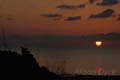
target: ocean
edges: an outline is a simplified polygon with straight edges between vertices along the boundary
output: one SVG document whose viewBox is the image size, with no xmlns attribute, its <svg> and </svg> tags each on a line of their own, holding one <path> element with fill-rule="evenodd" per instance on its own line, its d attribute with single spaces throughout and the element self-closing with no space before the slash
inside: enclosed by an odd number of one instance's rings
<svg viewBox="0 0 120 80">
<path fill-rule="evenodd" d="M 120 57 L 120 48 L 116 47 L 118 48 L 31 48 L 29 49 L 36 59 L 38 63 L 39 63 L 41 67 L 42 65 L 47 67 L 51 70 L 54 71 L 58 71 L 54 69 L 61 68 L 64 72 L 64 73 L 81 74 L 88 74 L 93 75 L 97 74 L 97 72 L 100 68 L 101 72 L 100 75 L 120 75 L 120 63 L 119 65 Z"/>
</svg>

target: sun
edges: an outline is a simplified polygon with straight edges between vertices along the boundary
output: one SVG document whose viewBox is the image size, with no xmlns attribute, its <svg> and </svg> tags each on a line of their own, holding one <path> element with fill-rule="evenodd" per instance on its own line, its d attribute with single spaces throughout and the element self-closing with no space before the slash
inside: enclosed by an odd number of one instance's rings
<svg viewBox="0 0 120 80">
<path fill-rule="evenodd" d="M 102 41 L 96 41 L 95 43 L 97 47 L 103 46 L 102 45 Z"/>
</svg>

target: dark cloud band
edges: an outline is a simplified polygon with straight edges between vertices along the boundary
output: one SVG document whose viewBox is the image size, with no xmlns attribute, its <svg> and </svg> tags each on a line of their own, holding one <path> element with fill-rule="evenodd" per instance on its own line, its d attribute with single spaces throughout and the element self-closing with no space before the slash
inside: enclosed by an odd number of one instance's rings
<svg viewBox="0 0 120 80">
<path fill-rule="evenodd" d="M 112 16 L 114 12 L 114 10 L 110 9 L 106 9 L 108 10 L 104 10 L 103 12 L 93 15 L 92 15 L 88 18 L 106 18 Z"/>
<path fill-rule="evenodd" d="M 66 19 L 64 20 L 67 21 L 74 21 L 82 19 L 81 18 L 81 16 L 71 16 Z"/>
<path fill-rule="evenodd" d="M 89 0 L 89 3 L 92 4 L 97 0 Z"/>
<path fill-rule="evenodd" d="M 103 6 L 110 5 L 114 5 L 118 3 L 118 0 L 104 0 L 100 3 L 97 4 Z"/>
<path fill-rule="evenodd" d="M 120 21 L 120 14 L 118 17 L 118 21 Z"/>
<path fill-rule="evenodd" d="M 72 9 L 74 9 L 85 8 L 85 4 L 75 5 L 71 5 L 61 4 L 63 5 L 58 5 L 56 8 L 69 10 Z"/>
<path fill-rule="evenodd" d="M 54 18 L 55 17 L 62 17 L 63 15 L 55 13 L 45 13 L 47 14 L 42 14 L 41 16 Z"/>
</svg>

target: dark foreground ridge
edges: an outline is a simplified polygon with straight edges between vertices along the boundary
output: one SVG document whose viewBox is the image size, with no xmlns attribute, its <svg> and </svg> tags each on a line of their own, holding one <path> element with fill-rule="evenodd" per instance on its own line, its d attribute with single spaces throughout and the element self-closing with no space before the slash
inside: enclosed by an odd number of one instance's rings
<svg viewBox="0 0 120 80">
<path fill-rule="evenodd" d="M 83 75 L 73 75 L 75 76 L 69 75 L 56 75 L 55 73 L 51 72 L 46 68 L 39 65 L 38 64 L 34 57 L 33 56 L 26 48 L 21 48 L 21 53 L 14 52 L 12 51 L 0 50 L 0 80 L 120 80 L 120 77 L 118 76 L 99 76 Z"/>
<path fill-rule="evenodd" d="M 4 51 L 0 50 L 0 80 L 9 80 L 7 79 L 12 80 L 12 79 L 16 80 L 53 80 L 57 79 L 57 75 L 51 72 L 46 68 L 38 65 L 37 61 L 35 59 L 31 53 L 30 55 L 30 53 L 26 48 L 22 48 L 21 51 L 22 54 L 16 53 L 18 52 L 8 51 Z"/>
</svg>

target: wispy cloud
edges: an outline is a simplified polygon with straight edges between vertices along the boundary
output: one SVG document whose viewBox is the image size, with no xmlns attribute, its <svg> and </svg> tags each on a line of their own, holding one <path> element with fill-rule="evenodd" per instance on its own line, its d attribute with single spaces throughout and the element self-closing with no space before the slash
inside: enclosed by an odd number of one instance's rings
<svg viewBox="0 0 120 80">
<path fill-rule="evenodd" d="M 71 16 L 66 19 L 64 20 L 67 21 L 74 21 L 82 19 L 81 18 L 81 16 Z"/>
<path fill-rule="evenodd" d="M 11 14 L 8 14 L 7 19 L 8 20 L 14 20 L 15 18 L 15 16 Z"/>
<path fill-rule="evenodd" d="M 76 5 L 72 5 L 62 4 L 63 5 L 58 5 L 56 8 L 69 10 L 72 9 L 74 9 L 85 8 L 85 4 Z"/>
<path fill-rule="evenodd" d="M 118 0 L 102 0 L 102 2 L 97 4 L 103 6 L 110 5 L 114 5 L 118 3 Z"/>
<path fill-rule="evenodd" d="M 120 21 L 120 14 L 118 17 L 118 21 Z"/>
<path fill-rule="evenodd" d="M 1 16 L 0 15 L 0 19 L 9 20 L 9 21 L 14 20 L 15 20 L 15 16 L 11 14 L 7 14 L 9 15 Z"/>
<path fill-rule="evenodd" d="M 97 0 L 89 0 L 89 3 L 92 4 Z"/>
<path fill-rule="evenodd" d="M 110 9 L 106 9 L 108 10 L 104 10 L 103 12 L 93 15 L 92 15 L 88 18 L 106 18 L 112 16 L 112 15 L 114 12 L 114 10 Z"/>
<path fill-rule="evenodd" d="M 62 14 L 52 13 L 44 13 L 46 14 L 41 14 L 40 16 L 52 18 L 62 17 L 63 15 Z"/>
</svg>

